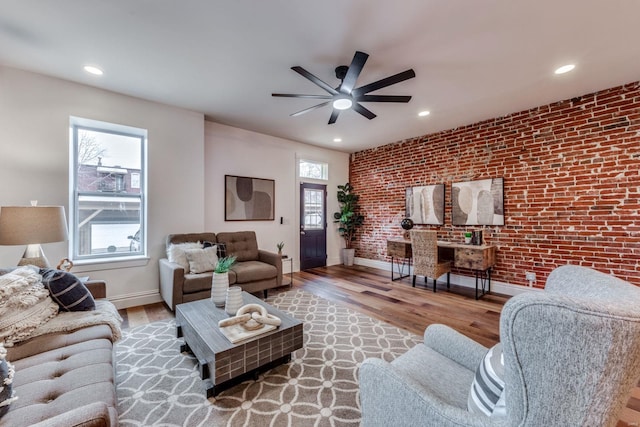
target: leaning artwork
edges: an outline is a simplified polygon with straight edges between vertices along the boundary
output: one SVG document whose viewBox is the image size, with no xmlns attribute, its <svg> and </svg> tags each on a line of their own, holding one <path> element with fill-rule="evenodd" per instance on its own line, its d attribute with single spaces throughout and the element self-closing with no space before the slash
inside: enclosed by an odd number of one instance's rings
<svg viewBox="0 0 640 427">
<path fill-rule="evenodd" d="M 406 188 L 405 199 L 405 213 L 406 217 L 412 220 L 414 224 L 444 225 L 445 188 L 444 184 L 412 187 Z"/>
<path fill-rule="evenodd" d="M 503 178 L 494 178 L 481 180 L 453 183 L 451 195 L 452 203 L 452 225 L 504 225 L 504 201 Z"/>
</svg>

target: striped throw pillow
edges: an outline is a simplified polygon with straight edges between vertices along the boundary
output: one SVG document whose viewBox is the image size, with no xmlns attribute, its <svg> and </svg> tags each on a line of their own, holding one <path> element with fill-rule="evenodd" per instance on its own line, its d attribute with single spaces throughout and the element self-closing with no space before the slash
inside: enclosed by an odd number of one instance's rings
<svg viewBox="0 0 640 427">
<path fill-rule="evenodd" d="M 73 274 L 65 271 L 52 269 L 41 269 L 40 272 L 42 276 L 42 282 L 45 288 L 49 290 L 51 298 L 59 305 L 61 311 L 86 311 L 95 310 L 95 302 L 90 292 L 84 284 Z"/>
<path fill-rule="evenodd" d="M 477 369 L 473 380 L 468 399 L 468 410 L 473 413 L 483 414 L 487 416 L 493 416 L 504 415 L 505 411 L 504 402 L 504 361 L 501 347 L 501 343 L 489 349 Z"/>
</svg>

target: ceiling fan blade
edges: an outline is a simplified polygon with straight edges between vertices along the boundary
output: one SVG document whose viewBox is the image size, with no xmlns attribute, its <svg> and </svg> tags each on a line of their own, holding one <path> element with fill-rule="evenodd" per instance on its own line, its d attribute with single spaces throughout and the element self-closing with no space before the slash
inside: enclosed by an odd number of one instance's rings
<svg viewBox="0 0 640 427">
<path fill-rule="evenodd" d="M 355 89 L 351 92 L 354 97 L 358 97 L 368 93 L 415 77 L 415 73 L 413 69 L 410 69 L 405 71 L 388 77 Z"/>
<path fill-rule="evenodd" d="M 341 110 L 336 109 L 334 108 L 330 117 L 328 124 L 334 124 L 337 120 L 338 117 Z"/>
<path fill-rule="evenodd" d="M 410 101 L 412 97 L 410 96 L 403 96 L 381 95 L 363 95 L 353 98 L 358 102 L 397 102 L 406 103 Z"/>
<path fill-rule="evenodd" d="M 360 104 L 356 102 L 355 102 L 351 108 L 355 111 L 362 115 L 370 120 L 376 117 L 376 114 L 375 114 Z"/>
<path fill-rule="evenodd" d="M 350 94 L 354 87 L 357 79 L 361 72 L 369 56 L 368 54 L 358 51 L 356 51 L 351 63 L 340 87 L 340 92 L 344 94 Z"/>
<path fill-rule="evenodd" d="M 314 75 L 310 73 L 301 67 L 295 66 L 290 68 L 309 80 L 329 93 L 333 95 L 339 94 L 336 90 L 326 83 Z"/>
<path fill-rule="evenodd" d="M 277 97 L 287 97 L 298 98 L 319 99 L 332 99 L 333 97 L 329 95 L 316 95 L 294 94 L 288 94 L 276 93 L 272 93 L 272 96 Z"/>
<path fill-rule="evenodd" d="M 302 110 L 292 114 L 289 116 L 295 117 L 306 113 L 322 107 L 330 103 L 330 101 L 326 101 L 326 102 L 321 103 L 308 108 Z"/>
</svg>

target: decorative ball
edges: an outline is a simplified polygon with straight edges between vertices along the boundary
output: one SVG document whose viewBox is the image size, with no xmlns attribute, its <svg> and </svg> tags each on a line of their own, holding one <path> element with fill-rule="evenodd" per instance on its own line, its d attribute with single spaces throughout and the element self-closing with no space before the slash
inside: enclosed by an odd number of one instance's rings
<svg viewBox="0 0 640 427">
<path fill-rule="evenodd" d="M 408 230 L 412 229 L 414 225 L 413 221 L 409 218 L 405 218 L 400 222 L 401 226 L 404 230 Z"/>
</svg>

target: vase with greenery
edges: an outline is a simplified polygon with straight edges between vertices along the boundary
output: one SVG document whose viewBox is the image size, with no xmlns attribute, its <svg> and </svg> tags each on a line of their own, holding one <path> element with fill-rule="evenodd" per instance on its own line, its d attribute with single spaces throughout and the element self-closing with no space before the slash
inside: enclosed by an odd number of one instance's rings
<svg viewBox="0 0 640 427">
<path fill-rule="evenodd" d="M 228 273 L 230 268 L 236 260 L 236 256 L 228 256 L 219 259 L 214 270 L 212 280 L 211 301 L 218 307 L 224 307 L 226 300 L 227 289 L 229 288 L 229 284 Z"/>
<path fill-rule="evenodd" d="M 343 251 L 343 261 L 345 265 L 353 265 L 354 250 L 351 245 L 356 239 L 357 230 L 364 224 L 364 216 L 359 213 L 359 208 L 358 204 L 359 196 L 355 193 L 352 185 L 348 182 L 343 185 L 338 185 L 337 197 L 340 208 L 339 212 L 334 213 L 334 222 L 339 224 L 338 232 L 345 242 L 345 247 Z"/>
<path fill-rule="evenodd" d="M 284 246 L 284 242 L 278 242 L 276 246 L 278 250 L 278 253 L 281 257 L 282 255 L 282 250 Z"/>
</svg>

